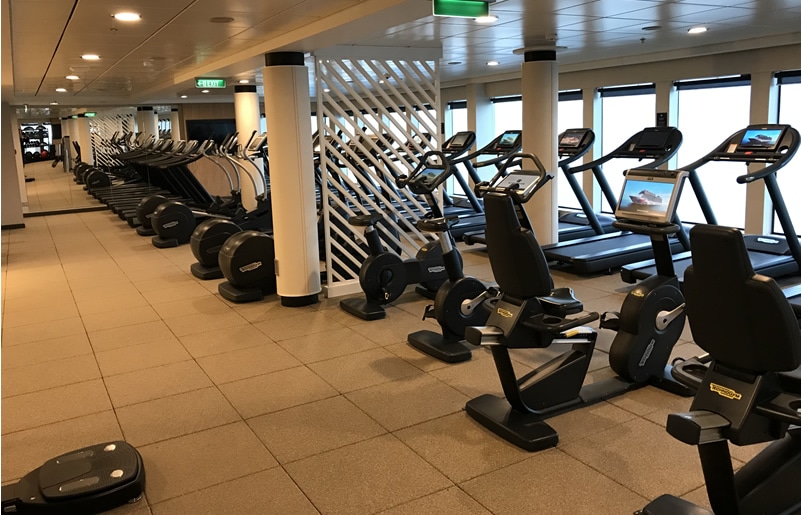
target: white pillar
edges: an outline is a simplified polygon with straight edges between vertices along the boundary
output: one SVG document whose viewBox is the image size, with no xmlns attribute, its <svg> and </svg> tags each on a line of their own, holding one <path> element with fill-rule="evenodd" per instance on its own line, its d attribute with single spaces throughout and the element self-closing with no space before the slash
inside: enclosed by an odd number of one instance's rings
<svg viewBox="0 0 801 515">
<path fill-rule="evenodd" d="M 750 124 L 778 123 L 778 86 L 774 75 L 770 72 L 751 73 Z M 746 185 L 746 205 L 745 232 L 751 234 L 770 234 L 772 228 L 773 208 L 771 200 L 767 193 L 764 181 L 758 180 Z M 754 172 L 765 167 L 765 164 L 754 163 L 748 165 L 749 172 Z"/>
<path fill-rule="evenodd" d="M 467 96 L 468 130 L 475 132 L 476 136 L 477 148 L 486 145 L 497 136 L 496 132 L 494 111 L 491 99 L 487 96 L 484 83 L 470 84 L 466 86 Z M 500 130 L 507 130 L 507 127 L 501 127 Z"/>
<path fill-rule="evenodd" d="M 90 119 L 80 115 L 72 120 L 71 130 L 73 128 L 74 136 L 71 141 L 77 141 L 81 150 L 81 161 L 91 165 L 95 164 L 93 151 L 91 143 Z"/>
<path fill-rule="evenodd" d="M 158 119 L 156 114 L 154 111 L 152 106 L 139 106 L 137 109 L 136 119 L 137 131 L 149 135 L 153 135 L 157 140 L 159 136 L 158 125 Z"/>
<path fill-rule="evenodd" d="M 264 89 L 271 93 L 265 96 L 264 104 L 270 145 L 272 205 L 273 209 L 277 292 L 285 306 L 301 306 L 316 303 L 321 289 L 318 243 L 313 154 L 311 138 L 309 80 L 308 71 L 304 64 L 304 55 L 300 52 L 277 52 L 265 54 L 263 74 Z M 269 127 L 277 128 L 270 132 Z"/>
<path fill-rule="evenodd" d="M 663 126 L 678 127 L 678 90 L 672 81 L 662 81 L 655 84 L 656 94 L 656 115 L 655 126 L 659 126 L 664 123 Z M 678 161 L 677 154 L 674 154 L 665 165 L 659 167 L 665 169 L 675 169 L 679 166 Z M 660 121 L 660 113 L 664 113 L 665 119 Z"/>
<path fill-rule="evenodd" d="M 0 111 L 0 141 L 2 145 L 0 149 L 0 173 L 2 177 L 1 189 L 2 195 L 2 211 L 0 223 L 3 229 L 24 227 L 22 204 L 20 196 L 20 186 L 18 172 L 17 157 L 14 146 L 14 138 L 18 138 L 18 128 L 12 125 L 12 108 L 7 102 L 3 102 Z"/>
<path fill-rule="evenodd" d="M 523 93 L 522 103 L 523 119 L 523 152 L 533 153 L 540 159 L 547 170 L 556 175 L 558 162 L 557 149 L 558 67 L 555 50 L 531 50 L 526 52 L 522 68 L 521 89 Z M 543 245 L 558 242 L 558 193 L 556 180 L 552 180 L 537 192 L 525 207 L 539 243 Z"/>
<path fill-rule="evenodd" d="M 603 139 L 602 128 L 602 106 L 600 93 L 596 88 L 591 87 L 582 89 L 583 109 L 583 127 L 590 128 L 594 131 L 596 137 L 592 148 L 583 158 L 582 163 L 587 163 L 599 158 L 602 156 L 602 143 Z M 581 182 L 586 196 L 590 201 L 591 205 L 596 212 L 602 211 L 602 196 L 600 187 L 596 181 L 591 170 L 581 172 L 583 178 Z"/>
<path fill-rule="evenodd" d="M 179 111 L 178 108 L 172 108 L 170 114 L 170 122 L 171 140 L 178 141 L 183 139 L 183 134 Z"/>
<path fill-rule="evenodd" d="M 238 140 L 241 145 L 246 145 L 252 133 L 260 131 L 260 110 L 258 93 L 255 85 L 237 85 L 234 89 L 234 100 L 236 127 L 238 134 Z M 248 172 L 255 181 L 256 187 L 254 192 L 253 182 L 241 176 L 241 188 L 243 204 L 247 210 L 253 210 L 256 206 L 255 196 L 264 192 L 263 178 L 255 176 L 255 171 L 250 163 L 242 163 Z M 256 159 L 257 164 L 262 168 L 262 159 Z"/>
</svg>

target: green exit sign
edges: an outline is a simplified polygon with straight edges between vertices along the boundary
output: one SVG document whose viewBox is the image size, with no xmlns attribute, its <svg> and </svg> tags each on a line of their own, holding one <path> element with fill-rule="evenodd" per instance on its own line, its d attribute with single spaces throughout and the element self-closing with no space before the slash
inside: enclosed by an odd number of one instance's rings
<svg viewBox="0 0 801 515">
<path fill-rule="evenodd" d="M 475 0 L 433 0 L 433 15 L 438 16 L 469 17 L 472 18 L 480 17 L 489 15 L 489 4 L 487 1 Z"/>
<path fill-rule="evenodd" d="M 196 78 L 196 88 L 202 88 L 200 89 L 210 88 L 221 89 L 226 87 L 226 83 L 225 79 L 217 78 Z"/>
</svg>

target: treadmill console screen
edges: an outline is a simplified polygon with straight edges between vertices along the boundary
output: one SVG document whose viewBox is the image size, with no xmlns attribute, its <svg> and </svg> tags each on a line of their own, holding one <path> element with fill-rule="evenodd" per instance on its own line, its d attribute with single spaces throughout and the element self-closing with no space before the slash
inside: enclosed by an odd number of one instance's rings
<svg viewBox="0 0 801 515">
<path fill-rule="evenodd" d="M 680 194 L 683 182 L 687 175 L 687 171 L 672 171 L 632 169 L 627 171 L 615 216 L 620 219 L 659 224 L 666 224 L 671 223 Z"/>
<path fill-rule="evenodd" d="M 741 140 L 737 146 L 736 151 L 751 151 L 755 150 L 762 151 L 771 151 L 775 150 L 781 140 L 785 127 L 773 127 L 769 126 L 763 127 L 752 126 L 747 128 Z"/>
<path fill-rule="evenodd" d="M 663 149 L 666 147 L 670 133 L 671 131 L 660 128 L 645 128 L 642 132 L 640 137 L 636 145 L 636 149 Z"/>
<path fill-rule="evenodd" d="M 560 138 L 558 143 L 558 147 L 563 148 L 578 148 L 581 144 L 588 131 L 585 129 L 568 129 L 560 135 Z"/>
<path fill-rule="evenodd" d="M 444 148 L 446 150 L 458 150 L 464 148 L 469 140 L 471 135 L 471 133 L 467 131 L 462 131 L 453 136 L 448 143 Z"/>
<path fill-rule="evenodd" d="M 521 198 L 525 198 L 531 195 L 541 180 L 541 175 L 534 172 L 521 169 L 513 172 L 506 176 L 491 189 L 496 190 L 514 190 Z"/>
<path fill-rule="evenodd" d="M 518 131 L 506 131 L 498 138 L 498 142 L 496 146 L 496 150 L 511 150 L 519 146 L 519 141 L 522 133 Z"/>
<path fill-rule="evenodd" d="M 254 152 L 260 150 L 262 146 L 266 144 L 267 137 L 267 133 L 263 133 L 254 137 L 251 142 L 247 150 L 249 152 Z"/>
</svg>

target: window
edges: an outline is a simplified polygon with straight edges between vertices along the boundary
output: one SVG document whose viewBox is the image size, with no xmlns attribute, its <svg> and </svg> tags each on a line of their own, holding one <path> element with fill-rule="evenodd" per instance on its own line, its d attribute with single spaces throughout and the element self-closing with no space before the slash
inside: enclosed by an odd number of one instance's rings
<svg viewBox="0 0 801 515">
<path fill-rule="evenodd" d="M 451 117 L 452 123 L 452 133 L 445 136 L 449 137 L 459 132 L 468 130 L 467 111 L 466 101 L 459 101 L 457 102 L 452 102 L 448 104 L 449 109 L 447 111 Z"/>
<path fill-rule="evenodd" d="M 606 155 L 616 149 L 633 135 L 645 128 L 654 126 L 656 104 L 655 87 L 652 83 L 634 85 L 610 87 L 601 89 L 602 113 L 602 155 Z M 630 159 L 608 161 L 603 166 L 603 172 L 613 192 L 618 195 L 621 190 L 624 178 L 623 172 L 629 168 L 637 166 L 637 162 Z M 602 211 L 613 212 L 604 198 Z"/>
<path fill-rule="evenodd" d="M 779 86 L 779 108 L 778 119 L 779 123 L 788 124 L 797 129 L 801 128 L 801 70 L 777 74 Z M 794 201 L 795 193 L 801 190 L 801 163 L 798 155 L 777 173 L 778 183 L 785 199 L 790 217 L 797 233 L 801 228 L 801 203 Z M 774 216 L 773 228 L 774 232 L 783 232 L 777 218 Z"/>
<path fill-rule="evenodd" d="M 678 153 L 678 167 L 685 167 L 706 155 L 726 139 L 749 124 L 750 114 L 750 77 L 733 77 L 676 82 L 678 93 L 678 127 L 684 138 Z M 710 162 L 699 169 L 699 178 L 719 224 L 744 228 L 746 199 L 746 186 L 736 183 L 736 177 L 746 172 L 746 167 L 742 164 Z M 677 212 L 681 220 L 692 223 L 705 223 L 704 218 L 691 187 L 686 187 Z"/>
<path fill-rule="evenodd" d="M 570 128 L 580 128 L 584 127 L 583 118 L 583 103 L 581 91 L 576 91 L 559 92 L 557 133 L 561 133 Z M 580 205 L 568 183 L 563 178 L 563 173 L 554 171 L 559 174 L 557 180 L 561 181 L 558 190 L 558 203 L 559 207 L 575 209 L 580 209 Z M 580 161 L 575 164 L 580 164 Z"/>
<path fill-rule="evenodd" d="M 492 99 L 495 116 L 495 127 L 498 134 L 508 130 L 522 130 L 522 96 L 512 96 L 510 97 L 500 97 Z"/>
</svg>

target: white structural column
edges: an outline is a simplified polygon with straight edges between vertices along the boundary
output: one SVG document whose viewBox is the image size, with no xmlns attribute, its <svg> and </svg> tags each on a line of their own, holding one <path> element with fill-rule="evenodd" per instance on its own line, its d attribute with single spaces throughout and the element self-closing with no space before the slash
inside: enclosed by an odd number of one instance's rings
<svg viewBox="0 0 801 515">
<path fill-rule="evenodd" d="M 78 117 L 72 119 L 71 128 L 71 141 L 75 142 L 77 141 L 80 147 L 81 155 L 81 161 L 91 165 L 95 165 L 95 161 L 94 154 L 91 142 L 90 118 L 87 118 L 83 115 L 78 115 Z"/>
<path fill-rule="evenodd" d="M 311 139 L 309 78 L 308 71 L 304 64 L 304 54 L 300 52 L 277 52 L 265 54 L 263 74 L 264 89 L 269 92 L 264 101 L 271 161 L 271 192 L 274 224 L 275 262 L 277 281 L 277 292 L 285 306 L 301 306 L 316 303 L 321 290 L 320 267 L 318 244 L 313 152 Z M 278 129 L 270 132 L 269 127 Z"/>
<path fill-rule="evenodd" d="M 751 87 L 750 124 L 778 123 L 778 85 L 773 73 L 769 72 L 751 73 Z M 745 232 L 751 234 L 768 234 L 772 233 L 773 211 L 773 205 L 765 187 L 765 181 L 758 180 L 746 185 L 746 209 Z M 756 163 L 748 165 L 749 171 L 754 172 L 766 166 Z M 788 200 L 793 201 L 792 197 Z"/>
<path fill-rule="evenodd" d="M 136 116 L 137 131 L 148 135 L 152 135 L 156 138 L 159 138 L 158 123 L 158 118 L 152 106 L 138 106 Z"/>
<path fill-rule="evenodd" d="M 7 102 L 3 102 L 0 111 L 0 141 L 3 145 L 0 149 L 1 158 L 0 171 L 2 178 L 1 190 L 2 194 L 1 204 L 2 208 L 1 224 L 3 229 L 18 228 L 24 227 L 17 159 L 14 147 L 14 139 L 19 139 L 17 126 L 12 126 L 12 109 Z"/>
<path fill-rule="evenodd" d="M 654 125 L 658 126 L 663 123 L 667 126 L 674 127 L 678 127 L 678 90 L 672 81 L 660 81 L 655 84 L 656 94 L 656 106 L 655 121 Z M 675 169 L 679 166 L 678 161 L 677 154 L 674 154 L 665 165 L 659 168 Z M 664 120 L 660 120 L 660 112 L 665 114 Z"/>
<path fill-rule="evenodd" d="M 177 141 L 183 139 L 183 133 L 181 121 L 180 113 L 178 108 L 172 108 L 170 114 L 170 122 L 171 140 Z"/>
<path fill-rule="evenodd" d="M 557 176 L 557 145 L 558 69 L 555 50 L 526 50 L 522 71 L 521 88 L 523 92 L 522 104 L 523 152 L 533 153 L 540 159 L 547 170 Z M 558 242 L 558 199 L 557 180 L 552 180 L 532 197 L 525 208 L 540 245 Z"/>
<path fill-rule="evenodd" d="M 488 144 L 496 135 L 494 111 L 491 99 L 487 96 L 484 83 L 467 84 L 467 96 L 468 130 L 475 132 L 476 136 L 477 148 Z M 507 130 L 507 127 L 500 127 L 499 130 Z"/>
<path fill-rule="evenodd" d="M 583 158 L 582 163 L 587 163 L 592 161 L 601 157 L 602 151 L 603 134 L 601 129 L 602 125 L 602 106 L 600 92 L 594 87 L 582 88 L 583 110 L 583 127 L 592 129 L 595 134 L 595 140 L 592 148 Z M 581 172 L 583 178 L 581 181 L 585 194 L 590 201 L 591 205 L 596 212 L 602 211 L 602 198 L 600 186 L 597 183 L 591 170 Z"/>
<path fill-rule="evenodd" d="M 242 146 L 246 145 L 252 134 L 260 131 L 260 110 L 258 93 L 255 85 L 236 85 L 234 89 L 234 100 L 236 127 L 238 134 L 238 141 Z M 247 173 L 251 174 L 252 181 L 242 176 L 241 185 L 243 204 L 246 209 L 251 210 L 256 208 L 255 196 L 264 192 L 263 178 L 256 176 L 256 172 L 250 164 L 243 163 L 246 167 Z M 257 165 L 262 166 L 261 159 L 256 159 Z"/>
</svg>

